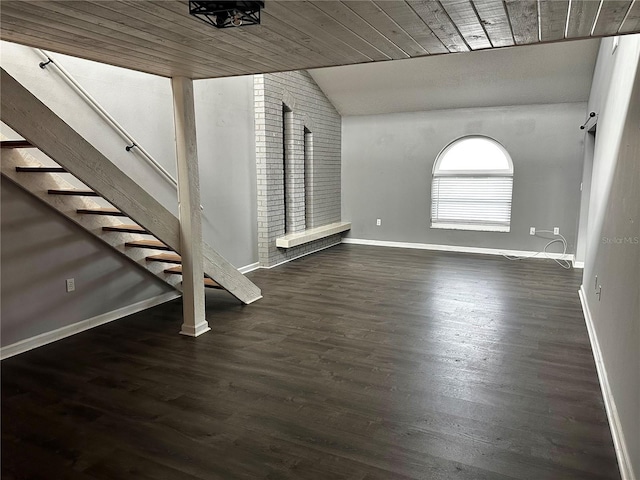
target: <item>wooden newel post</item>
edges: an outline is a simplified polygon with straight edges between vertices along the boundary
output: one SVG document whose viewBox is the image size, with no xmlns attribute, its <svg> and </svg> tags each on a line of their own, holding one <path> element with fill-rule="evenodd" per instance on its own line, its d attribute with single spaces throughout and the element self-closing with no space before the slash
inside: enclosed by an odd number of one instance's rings
<svg viewBox="0 0 640 480">
<path fill-rule="evenodd" d="M 183 289 L 183 322 L 180 334 L 197 336 L 210 330 L 205 315 L 203 256 L 199 180 L 193 85 L 192 80 L 184 77 L 173 77 L 172 82 L 176 144 L 177 170 L 180 229 L 180 252 L 182 259 Z"/>
</svg>

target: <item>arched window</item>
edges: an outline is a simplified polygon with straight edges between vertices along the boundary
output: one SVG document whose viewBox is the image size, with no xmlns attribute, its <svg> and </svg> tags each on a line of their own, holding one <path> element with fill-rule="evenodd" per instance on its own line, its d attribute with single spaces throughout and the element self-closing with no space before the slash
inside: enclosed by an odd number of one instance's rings
<svg viewBox="0 0 640 480">
<path fill-rule="evenodd" d="M 433 170 L 432 189 L 431 228 L 508 232 L 510 227 L 513 175 L 513 163 L 506 149 L 498 142 L 490 138 L 482 136 L 468 136 L 457 139 L 442 150 L 436 159 Z"/>
</svg>

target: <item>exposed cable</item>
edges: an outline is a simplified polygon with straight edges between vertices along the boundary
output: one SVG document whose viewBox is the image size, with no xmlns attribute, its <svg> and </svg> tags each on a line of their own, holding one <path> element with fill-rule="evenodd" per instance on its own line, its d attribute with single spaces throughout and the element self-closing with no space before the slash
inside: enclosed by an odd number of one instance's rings
<svg viewBox="0 0 640 480">
<path fill-rule="evenodd" d="M 546 251 L 553 243 L 561 242 L 563 246 L 563 250 L 561 255 L 564 257 L 567 251 L 567 242 L 565 237 L 561 233 L 555 234 L 549 230 L 536 230 L 536 237 L 538 233 L 548 233 L 559 236 L 561 238 L 556 238 L 549 241 L 545 246 L 542 251 L 536 253 L 532 255 L 526 256 L 516 256 L 502 255 L 506 258 L 513 261 L 527 259 L 535 257 L 541 254 L 545 254 L 545 257 L 553 260 L 564 269 L 571 269 L 571 265 L 569 261 L 562 258 L 560 259 L 554 258 L 549 255 L 551 252 Z"/>
</svg>

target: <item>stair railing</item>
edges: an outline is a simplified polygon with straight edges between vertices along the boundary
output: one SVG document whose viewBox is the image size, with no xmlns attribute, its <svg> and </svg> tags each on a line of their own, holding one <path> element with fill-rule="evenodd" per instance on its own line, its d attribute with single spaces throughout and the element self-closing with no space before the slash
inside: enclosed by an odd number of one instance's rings
<svg viewBox="0 0 640 480">
<path fill-rule="evenodd" d="M 126 151 L 130 152 L 134 149 L 139 152 L 140 156 L 177 188 L 177 182 L 165 168 L 161 165 L 142 147 L 136 142 L 133 138 L 85 89 L 58 63 L 53 59 L 44 51 L 40 49 L 35 49 L 38 54 L 44 59 L 39 65 L 44 69 L 49 65 L 53 65 L 67 83 L 105 120 L 125 141 L 127 145 L 125 147 Z"/>
</svg>

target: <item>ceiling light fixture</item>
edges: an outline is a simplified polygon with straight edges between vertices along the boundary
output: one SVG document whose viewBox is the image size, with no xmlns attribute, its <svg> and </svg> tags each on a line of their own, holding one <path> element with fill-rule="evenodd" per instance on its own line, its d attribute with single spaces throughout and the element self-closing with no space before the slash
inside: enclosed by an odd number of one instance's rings
<svg viewBox="0 0 640 480">
<path fill-rule="evenodd" d="M 203 1 L 189 0 L 189 13 L 203 21 L 217 28 L 237 27 L 243 25 L 260 25 L 260 11 L 264 6 L 265 1 Z"/>
</svg>

